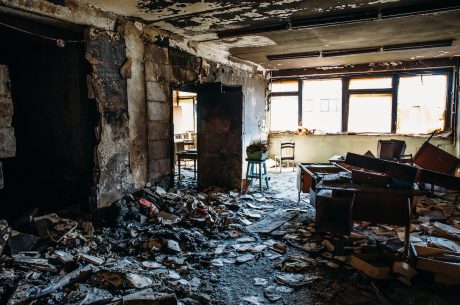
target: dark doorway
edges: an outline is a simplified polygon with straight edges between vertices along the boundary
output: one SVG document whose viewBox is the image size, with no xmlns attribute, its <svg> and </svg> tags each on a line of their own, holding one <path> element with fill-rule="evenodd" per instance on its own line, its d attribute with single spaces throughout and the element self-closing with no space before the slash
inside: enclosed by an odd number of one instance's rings
<svg viewBox="0 0 460 305">
<path fill-rule="evenodd" d="M 0 200 L 2 208 L 2 217 L 13 218 L 19 214 L 38 207 L 40 214 L 60 210 L 77 205 L 87 209 L 93 183 L 93 152 L 95 144 L 94 126 L 97 119 L 96 102 L 88 98 L 86 75 L 90 71 L 84 58 L 85 50 L 83 30 L 65 29 L 2 14 L 2 22 L 10 26 L 0 25 L 0 37 L 2 44 L 0 51 L 0 63 L 8 66 L 10 74 L 12 98 L 14 105 L 13 125 L 16 137 L 16 157 L 2 160 L 5 184 L 5 188 L 0 191 Z M 60 38 L 67 42 L 61 47 L 54 40 L 43 37 Z"/>
<path fill-rule="evenodd" d="M 205 188 L 211 186 L 218 186 L 226 188 L 240 189 L 242 176 L 242 152 L 243 122 L 242 118 L 243 110 L 243 95 L 241 86 L 225 86 L 220 83 L 211 83 L 202 85 L 198 88 L 197 110 L 198 120 L 197 124 L 198 136 L 198 188 Z"/>
</svg>

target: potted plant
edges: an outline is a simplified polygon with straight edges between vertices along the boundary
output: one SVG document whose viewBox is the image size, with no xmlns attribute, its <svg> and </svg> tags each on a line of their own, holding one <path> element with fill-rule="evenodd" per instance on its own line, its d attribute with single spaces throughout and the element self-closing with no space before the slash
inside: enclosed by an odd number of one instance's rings
<svg viewBox="0 0 460 305">
<path fill-rule="evenodd" d="M 267 158 L 269 146 L 266 140 L 262 140 L 258 139 L 260 140 L 254 140 L 250 142 L 249 147 L 248 145 L 246 149 L 247 157 L 248 159 L 257 160 L 264 160 Z"/>
</svg>

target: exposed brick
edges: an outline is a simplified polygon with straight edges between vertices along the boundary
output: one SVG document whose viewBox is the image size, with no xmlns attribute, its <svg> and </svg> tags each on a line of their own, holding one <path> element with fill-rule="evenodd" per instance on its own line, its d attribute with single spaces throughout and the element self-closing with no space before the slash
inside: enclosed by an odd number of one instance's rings
<svg viewBox="0 0 460 305">
<path fill-rule="evenodd" d="M 170 142 L 169 138 L 166 140 L 150 140 L 149 143 L 149 155 L 151 160 L 163 159 L 171 157 Z"/>
<path fill-rule="evenodd" d="M 3 97 L 0 96 L 0 127 L 10 127 L 11 125 L 12 118 L 13 112 L 13 104 L 11 98 L 5 96 Z"/>
<path fill-rule="evenodd" d="M 169 120 L 170 116 L 170 105 L 169 103 L 161 102 L 155 102 L 151 101 L 147 103 L 148 110 L 147 112 L 147 116 L 149 121 L 156 121 Z"/>
<path fill-rule="evenodd" d="M 1 96 L 5 96 L 9 97 L 11 96 L 10 85 L 9 74 L 8 67 L 5 65 L 0 65 L 0 98 Z"/>
<path fill-rule="evenodd" d="M 10 127 L 0 127 L 0 158 L 7 158 L 14 157 L 16 153 L 16 142 L 14 132 L 14 128 Z"/>
<path fill-rule="evenodd" d="M 156 82 L 148 82 L 146 83 L 147 95 L 147 100 L 152 101 L 166 101 L 166 97 L 165 92 L 162 85 L 160 83 Z"/>
<path fill-rule="evenodd" d="M 164 159 L 155 160 L 151 160 L 150 163 L 149 170 L 150 174 L 151 180 L 155 180 L 159 179 L 164 176 L 172 173 L 171 163 L 171 159 L 167 158 Z"/>
<path fill-rule="evenodd" d="M 169 131 L 170 129 L 168 121 L 160 121 L 162 122 L 156 121 L 148 121 L 148 136 L 149 140 L 160 140 L 169 139 L 170 135 Z"/>
<path fill-rule="evenodd" d="M 145 61 L 149 61 L 161 63 L 169 63 L 169 59 L 168 48 L 163 48 L 153 44 L 149 44 L 146 46 Z"/>
</svg>

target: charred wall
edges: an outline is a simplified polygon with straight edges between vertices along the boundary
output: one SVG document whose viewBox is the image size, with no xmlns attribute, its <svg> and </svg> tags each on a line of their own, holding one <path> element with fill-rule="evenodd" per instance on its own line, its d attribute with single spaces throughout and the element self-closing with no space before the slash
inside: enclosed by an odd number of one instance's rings
<svg viewBox="0 0 460 305">
<path fill-rule="evenodd" d="M 147 182 L 158 183 L 169 187 L 173 181 L 172 110 L 171 88 L 179 84 L 187 84 L 198 85 L 210 82 L 220 82 L 225 85 L 242 85 L 244 98 L 244 113 L 243 140 L 247 143 L 249 138 L 262 135 L 261 131 L 265 94 L 265 76 L 241 68 L 245 64 L 237 63 L 235 68 L 204 60 L 200 57 L 191 54 L 194 50 L 186 47 L 187 52 L 177 49 L 177 42 L 170 44 L 168 36 L 151 36 L 157 30 L 149 31 L 147 26 L 129 21 L 121 17 L 70 1 L 57 5 L 44 1 L 39 1 L 25 5 L 22 1 L 5 2 L 0 0 L 10 13 L 14 9 L 34 14 L 35 18 L 47 20 L 54 24 L 59 24 L 69 22 L 74 25 L 82 25 L 90 29 L 85 37 L 86 47 L 83 51 L 89 64 L 89 93 L 83 92 L 81 96 L 88 94 L 93 98 L 93 112 L 96 128 L 91 126 L 91 136 L 96 135 L 95 139 L 81 144 L 94 150 L 90 160 L 94 162 L 94 177 L 92 184 L 95 188 L 97 207 L 105 207 L 135 189 L 143 187 Z"/>
<path fill-rule="evenodd" d="M 149 176 L 151 182 L 171 183 L 173 175 L 172 151 L 172 107 L 171 88 L 180 85 L 190 85 L 196 88 L 205 83 L 220 83 L 231 86 L 242 86 L 243 96 L 243 135 L 241 140 L 244 148 L 252 139 L 265 137 L 264 125 L 265 113 L 264 115 L 266 81 L 264 75 L 244 71 L 205 60 L 177 49 L 158 45 L 147 41 L 145 51 L 145 71 L 147 104 L 149 161 Z M 219 126 L 216 126 L 214 134 L 207 134 L 206 141 L 209 145 L 221 142 L 222 136 Z M 242 156 L 239 152 L 240 157 L 237 161 L 238 166 L 228 168 L 229 171 L 234 170 L 238 172 L 237 176 L 242 177 L 243 171 Z M 235 183 L 233 183 L 227 187 L 233 187 Z"/>
<path fill-rule="evenodd" d="M 134 190 L 134 185 L 130 171 L 129 161 L 130 157 L 129 126 L 127 87 L 127 82 L 120 72 L 121 67 L 127 61 L 124 37 L 118 33 L 91 28 L 87 35 L 87 47 L 86 58 L 91 63 L 92 69 L 91 82 L 100 115 L 100 123 L 97 130 L 97 151 L 95 155 L 98 172 L 96 176 L 97 186 L 97 207 L 104 207 L 121 198 L 128 192 Z"/>
</svg>

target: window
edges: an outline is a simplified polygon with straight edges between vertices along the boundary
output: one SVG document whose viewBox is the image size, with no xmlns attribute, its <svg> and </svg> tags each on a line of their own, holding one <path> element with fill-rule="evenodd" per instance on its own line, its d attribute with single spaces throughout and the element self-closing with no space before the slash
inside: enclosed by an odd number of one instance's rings
<svg viewBox="0 0 460 305">
<path fill-rule="evenodd" d="M 286 80 L 284 81 L 275 81 L 271 83 L 271 93 L 270 116 L 270 131 L 297 131 L 299 119 L 298 115 L 299 103 L 299 80 Z"/>
<path fill-rule="evenodd" d="M 270 126 L 272 131 L 292 131 L 297 130 L 298 124 L 298 96 L 273 96 L 271 99 L 271 109 Z"/>
<path fill-rule="evenodd" d="M 358 133 L 429 134 L 436 130 L 449 130 L 453 124 L 450 120 L 451 98 L 449 92 L 452 70 L 438 69 L 413 72 L 409 71 L 388 73 L 377 73 L 365 76 L 357 75 L 344 75 L 340 77 L 323 79 L 290 80 L 274 81 L 271 85 L 270 131 L 295 131 L 299 123 L 308 130 L 329 133 L 351 132 Z"/>
<path fill-rule="evenodd" d="M 327 80 L 307 80 L 303 81 L 302 100 L 302 126 L 310 130 L 318 130 L 323 132 L 334 133 L 341 132 L 342 112 L 342 83 L 341 79 L 329 79 Z"/>
<path fill-rule="evenodd" d="M 286 81 L 278 81 L 272 82 L 271 87 L 271 92 L 296 92 L 299 90 L 298 85 L 299 87 L 299 83 L 298 80 L 288 80 Z"/>
<path fill-rule="evenodd" d="M 393 80 L 392 77 L 369 77 L 367 78 L 351 78 L 349 82 L 348 99 L 349 110 L 348 119 L 348 126 L 347 130 L 350 132 L 387 133 L 391 133 L 392 129 L 392 111 L 393 99 L 392 84 Z"/>
<path fill-rule="evenodd" d="M 350 79 L 349 88 L 350 89 L 379 89 L 392 88 L 392 78 L 390 77 L 379 77 L 377 78 L 354 78 Z"/>
<path fill-rule="evenodd" d="M 447 88 L 447 75 L 418 75 L 416 76 L 401 77 L 399 81 L 397 115 L 397 133 L 408 134 L 416 133 L 423 134 L 430 133 L 436 130 L 443 130 L 446 110 Z"/>
<path fill-rule="evenodd" d="M 196 131 L 196 94 L 187 92 L 176 91 L 177 95 L 175 98 L 175 104 L 173 108 L 174 133 L 176 134 L 189 132 Z"/>
<path fill-rule="evenodd" d="M 392 94 L 351 94 L 349 100 L 349 108 L 348 131 L 353 132 L 364 132 L 387 133 L 391 133 L 392 102 Z"/>
</svg>

